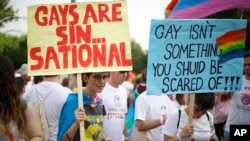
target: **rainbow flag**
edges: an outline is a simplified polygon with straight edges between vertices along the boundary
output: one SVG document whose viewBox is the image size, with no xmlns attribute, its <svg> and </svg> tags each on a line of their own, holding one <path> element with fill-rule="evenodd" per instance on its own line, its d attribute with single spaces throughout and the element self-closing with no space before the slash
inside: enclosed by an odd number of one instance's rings
<svg viewBox="0 0 250 141">
<path fill-rule="evenodd" d="M 244 29 L 246 28 L 242 29 L 230 31 L 217 38 L 216 40 L 218 47 L 218 51 L 220 59 L 219 63 L 221 64 L 226 62 L 232 59 L 239 58 L 243 58 L 245 49 L 246 30 L 247 29 Z"/>
<path fill-rule="evenodd" d="M 186 18 L 203 18 L 216 13 L 219 12 L 226 10 L 237 8 L 245 9 L 249 9 L 250 7 L 250 0 L 172 0 L 166 8 L 166 10 L 170 12 L 170 14 L 169 18 L 173 19 Z"/>
</svg>

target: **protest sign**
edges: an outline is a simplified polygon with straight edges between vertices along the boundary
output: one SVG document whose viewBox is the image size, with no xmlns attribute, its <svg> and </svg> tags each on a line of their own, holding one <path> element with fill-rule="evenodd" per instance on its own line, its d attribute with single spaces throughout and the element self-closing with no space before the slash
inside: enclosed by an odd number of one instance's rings
<svg viewBox="0 0 250 141">
<path fill-rule="evenodd" d="M 112 2 L 88 2 L 64 4 L 37 5 L 28 7 L 28 75 L 43 75 L 64 74 L 88 72 L 100 72 L 120 70 L 132 70 L 132 65 L 130 41 L 128 24 L 127 7 L 126 1 Z"/>
<path fill-rule="evenodd" d="M 243 59 L 245 47 L 246 29 L 246 20 L 230 19 L 183 19 L 173 20 L 168 19 L 164 20 L 152 20 L 151 23 L 148 60 L 147 69 L 147 94 L 167 94 L 186 93 L 219 92 L 224 91 L 228 92 L 233 91 L 237 91 L 241 89 L 243 70 Z"/>
</svg>

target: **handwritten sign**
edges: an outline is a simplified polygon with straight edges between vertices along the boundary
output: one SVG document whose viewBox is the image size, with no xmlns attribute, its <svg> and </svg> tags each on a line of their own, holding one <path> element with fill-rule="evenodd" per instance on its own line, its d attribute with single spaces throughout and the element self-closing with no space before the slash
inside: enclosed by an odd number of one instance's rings
<svg viewBox="0 0 250 141">
<path fill-rule="evenodd" d="M 92 72 L 123 70 L 132 70 L 132 65 L 130 41 L 128 24 L 127 7 L 126 1 L 121 1 L 117 2 L 89 2 L 64 4 L 37 5 L 28 7 L 28 71 L 29 75 L 42 75 L 65 74 L 73 73 Z"/>
<path fill-rule="evenodd" d="M 243 60 L 245 47 L 246 29 L 246 20 L 222 19 L 197 19 L 189 20 L 185 19 L 181 20 L 171 20 L 168 19 L 164 20 L 152 20 L 151 23 L 149 48 L 147 70 L 147 94 L 159 94 L 163 93 L 167 94 L 186 93 L 218 92 L 225 91 L 227 92 L 232 91 L 237 91 L 241 89 L 241 85 L 243 72 Z"/>
</svg>

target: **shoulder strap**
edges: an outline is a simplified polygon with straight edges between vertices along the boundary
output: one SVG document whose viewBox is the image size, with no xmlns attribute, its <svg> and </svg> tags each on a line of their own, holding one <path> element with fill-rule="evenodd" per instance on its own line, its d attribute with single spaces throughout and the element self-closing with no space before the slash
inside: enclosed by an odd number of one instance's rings
<svg viewBox="0 0 250 141">
<path fill-rule="evenodd" d="M 205 113 L 206 115 L 209 122 L 210 117 L 209 119 L 209 116 L 207 112 Z"/>
<path fill-rule="evenodd" d="M 179 112 L 178 117 L 177 128 L 178 130 L 180 119 L 181 113 L 181 109 L 178 109 L 178 114 Z"/>
</svg>

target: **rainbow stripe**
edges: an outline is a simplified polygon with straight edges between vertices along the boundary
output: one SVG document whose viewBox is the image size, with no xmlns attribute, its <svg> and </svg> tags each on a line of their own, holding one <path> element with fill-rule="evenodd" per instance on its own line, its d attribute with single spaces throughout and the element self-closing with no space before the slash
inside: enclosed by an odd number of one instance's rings
<svg viewBox="0 0 250 141">
<path fill-rule="evenodd" d="M 237 8 L 245 9 L 249 9 L 250 7 L 250 0 L 171 0 L 169 4 L 166 8 L 167 12 L 171 12 L 169 18 L 174 19 L 193 18 L 203 18 L 216 13 L 219 12 L 226 10 Z"/>
<path fill-rule="evenodd" d="M 239 58 L 243 58 L 245 49 L 246 30 L 245 28 L 244 29 L 234 30 L 235 31 L 230 31 L 219 37 L 216 40 L 218 46 L 218 50 L 220 59 L 219 63 L 221 64 L 226 62 L 232 59 Z"/>
</svg>

